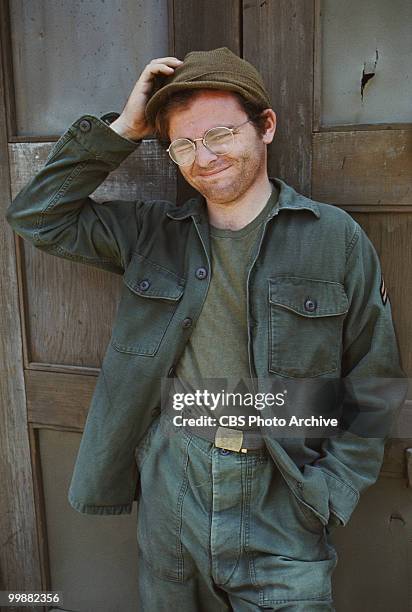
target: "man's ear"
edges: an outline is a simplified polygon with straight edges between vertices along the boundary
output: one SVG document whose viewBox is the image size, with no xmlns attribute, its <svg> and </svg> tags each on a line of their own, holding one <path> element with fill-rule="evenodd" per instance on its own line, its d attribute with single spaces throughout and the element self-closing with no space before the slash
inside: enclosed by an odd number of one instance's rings
<svg viewBox="0 0 412 612">
<path fill-rule="evenodd" d="M 277 120 L 275 112 L 271 108 L 263 110 L 261 114 L 264 114 L 266 119 L 266 130 L 262 138 L 265 144 L 270 144 L 273 140 L 276 129 L 277 124 Z"/>
</svg>

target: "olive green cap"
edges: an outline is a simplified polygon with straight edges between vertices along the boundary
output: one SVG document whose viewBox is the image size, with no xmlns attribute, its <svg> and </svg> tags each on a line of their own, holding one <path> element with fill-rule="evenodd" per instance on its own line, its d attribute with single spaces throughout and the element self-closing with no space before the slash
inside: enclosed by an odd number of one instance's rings
<svg viewBox="0 0 412 612">
<path fill-rule="evenodd" d="M 182 64 L 176 68 L 171 76 L 156 77 L 154 89 L 145 109 L 146 117 L 150 124 L 154 125 L 156 114 L 169 96 L 174 92 L 187 89 L 212 89 L 239 92 L 246 100 L 260 104 L 265 108 L 271 108 L 270 99 L 261 76 L 254 66 L 225 47 L 221 47 L 210 51 L 192 51 L 185 56 Z"/>
</svg>

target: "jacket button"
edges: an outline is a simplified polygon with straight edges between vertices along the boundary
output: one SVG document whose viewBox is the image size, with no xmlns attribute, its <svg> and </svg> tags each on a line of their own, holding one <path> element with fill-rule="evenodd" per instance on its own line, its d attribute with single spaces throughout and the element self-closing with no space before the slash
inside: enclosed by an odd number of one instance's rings
<svg viewBox="0 0 412 612">
<path fill-rule="evenodd" d="M 90 131 L 92 126 L 90 121 L 86 119 L 82 119 L 79 124 L 79 128 L 82 132 L 86 132 Z"/>
<path fill-rule="evenodd" d="M 317 303 L 316 300 L 306 299 L 304 305 L 305 310 L 309 312 L 313 312 L 315 311 L 317 307 Z"/>
<path fill-rule="evenodd" d="M 197 279 L 201 280 L 205 279 L 207 277 L 208 273 L 207 269 L 204 267 L 200 267 L 196 270 L 195 274 Z"/>
<path fill-rule="evenodd" d="M 139 283 L 139 288 L 141 291 L 145 291 L 149 288 L 151 284 L 149 280 L 145 279 Z"/>
<path fill-rule="evenodd" d="M 190 328 L 192 325 L 192 319 L 188 317 L 184 319 L 182 324 L 183 326 L 183 328 Z"/>
</svg>

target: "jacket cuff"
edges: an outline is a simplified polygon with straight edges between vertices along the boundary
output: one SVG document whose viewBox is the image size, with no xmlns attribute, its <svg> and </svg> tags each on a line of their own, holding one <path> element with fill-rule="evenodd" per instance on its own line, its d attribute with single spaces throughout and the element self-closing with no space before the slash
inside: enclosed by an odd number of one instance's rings
<svg viewBox="0 0 412 612">
<path fill-rule="evenodd" d="M 93 505 L 87 504 L 77 501 L 69 493 L 68 500 L 71 506 L 77 511 L 82 514 L 97 515 L 112 515 L 131 514 L 132 510 L 132 503 L 116 505 Z"/>
<path fill-rule="evenodd" d="M 72 124 L 69 130 L 79 144 L 86 150 L 94 155 L 96 159 L 101 159 L 116 167 L 137 148 L 142 141 L 134 142 L 123 137 L 109 127 L 109 125 L 103 120 L 91 115 L 84 115 Z"/>
<path fill-rule="evenodd" d="M 317 467 L 323 471 L 329 491 L 329 511 L 338 517 L 343 525 L 347 525 L 352 513 L 360 500 L 360 494 L 354 489 L 341 480 L 337 478 L 328 471 L 321 467 Z"/>
</svg>

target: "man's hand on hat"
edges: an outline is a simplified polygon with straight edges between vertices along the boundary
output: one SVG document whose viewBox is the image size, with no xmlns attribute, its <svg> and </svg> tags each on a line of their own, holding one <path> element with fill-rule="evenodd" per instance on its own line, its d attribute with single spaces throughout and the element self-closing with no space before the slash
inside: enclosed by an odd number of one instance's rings
<svg viewBox="0 0 412 612">
<path fill-rule="evenodd" d="M 148 100 L 153 90 L 154 80 L 157 75 L 169 76 L 173 74 L 175 69 L 182 64 L 182 61 L 174 57 L 155 58 L 144 68 L 131 93 L 123 110 L 118 119 L 111 123 L 110 127 L 120 135 L 131 140 L 139 140 L 154 133 L 154 126 L 148 123 L 145 114 L 145 108 Z"/>
</svg>

